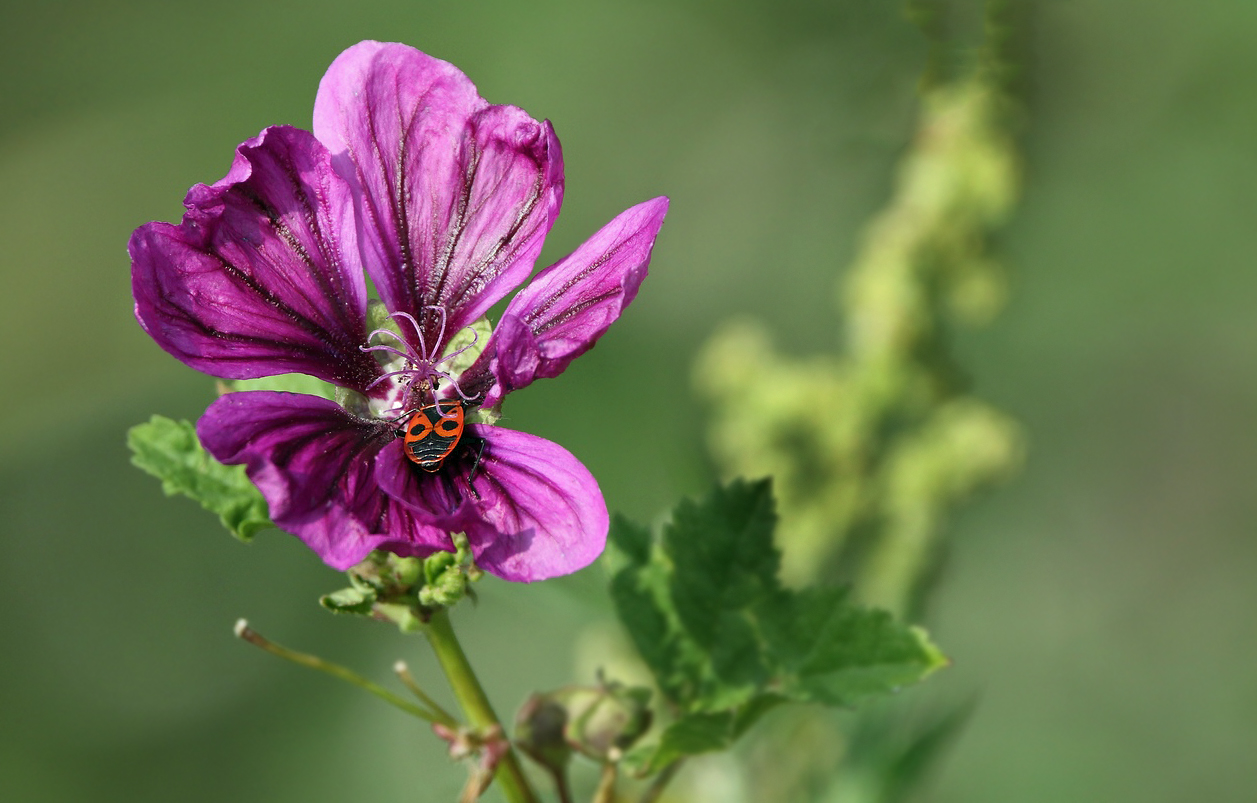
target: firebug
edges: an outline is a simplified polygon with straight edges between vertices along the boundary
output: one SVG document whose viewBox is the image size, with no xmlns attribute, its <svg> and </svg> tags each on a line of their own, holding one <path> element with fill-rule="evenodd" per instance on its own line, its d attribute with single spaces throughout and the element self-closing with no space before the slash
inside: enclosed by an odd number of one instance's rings
<svg viewBox="0 0 1257 803">
<path fill-rule="evenodd" d="M 438 403 L 420 408 L 409 418 L 404 431 L 404 450 L 407 457 L 425 471 L 434 472 L 439 470 L 444 460 L 452 453 L 459 443 L 464 431 L 464 405 L 456 400 L 443 400 Z"/>
</svg>

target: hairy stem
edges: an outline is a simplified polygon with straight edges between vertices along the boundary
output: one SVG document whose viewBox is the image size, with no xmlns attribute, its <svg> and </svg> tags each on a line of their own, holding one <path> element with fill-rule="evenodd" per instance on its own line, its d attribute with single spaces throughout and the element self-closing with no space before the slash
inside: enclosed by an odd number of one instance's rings
<svg viewBox="0 0 1257 803">
<path fill-rule="evenodd" d="M 432 616 L 425 629 L 425 633 L 460 705 L 471 725 L 482 731 L 501 725 L 450 624 L 448 611 L 440 610 Z M 538 799 L 524 775 L 514 749 L 510 747 L 498 764 L 497 777 L 505 797 L 511 803 L 538 803 Z"/>
</svg>

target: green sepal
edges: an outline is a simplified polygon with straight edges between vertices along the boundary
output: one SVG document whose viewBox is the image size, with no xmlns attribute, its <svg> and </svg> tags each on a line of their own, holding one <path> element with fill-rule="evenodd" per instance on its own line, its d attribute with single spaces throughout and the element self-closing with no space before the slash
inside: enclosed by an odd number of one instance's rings
<svg viewBox="0 0 1257 803">
<path fill-rule="evenodd" d="M 205 451 L 196 435 L 194 425 L 187 421 L 178 421 L 154 415 L 149 422 L 132 427 L 128 432 L 127 441 L 134 465 L 161 480 L 165 495 L 181 494 L 196 500 L 207 510 L 217 515 L 224 526 L 237 538 L 247 542 L 260 530 L 272 526 L 265 500 L 247 476 L 243 466 L 227 466 L 220 463 Z"/>
<path fill-rule="evenodd" d="M 290 392 L 317 396 L 331 400 L 336 399 L 337 387 L 310 375 L 295 373 L 272 376 L 241 380 L 219 380 L 220 389 L 224 392 L 253 391 L 261 390 Z"/>
<path fill-rule="evenodd" d="M 554 694 L 565 706 L 570 716 L 565 731 L 569 743 L 585 755 L 599 761 L 614 761 L 647 732 L 654 718 L 649 705 L 654 693 L 646 687 L 631 687 L 615 682 L 606 682 L 601 680 L 597 687 L 569 687 Z"/>
<path fill-rule="evenodd" d="M 465 596 L 474 593 L 468 584 L 480 578 L 480 572 L 474 565 L 469 542 L 465 534 L 456 532 L 451 536 L 456 552 L 435 552 L 422 562 L 423 584 L 418 590 L 417 597 L 421 606 L 430 609 L 451 607 Z"/>
<path fill-rule="evenodd" d="M 475 363 L 488 344 L 492 333 L 492 327 L 487 317 L 481 318 L 452 335 L 442 355 L 442 359 L 462 349 L 466 350 L 441 365 L 441 369 L 453 376 L 458 377 Z"/>
</svg>

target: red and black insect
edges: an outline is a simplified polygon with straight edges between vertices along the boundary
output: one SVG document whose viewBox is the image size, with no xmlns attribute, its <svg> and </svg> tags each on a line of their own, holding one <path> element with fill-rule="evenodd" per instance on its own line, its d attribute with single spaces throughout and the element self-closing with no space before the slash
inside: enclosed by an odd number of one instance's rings
<svg viewBox="0 0 1257 803">
<path fill-rule="evenodd" d="M 436 472 L 459 444 L 464 432 L 465 414 L 464 406 L 459 400 L 443 400 L 437 403 L 420 408 L 408 419 L 404 432 L 404 450 L 407 457 L 425 471 Z"/>
</svg>

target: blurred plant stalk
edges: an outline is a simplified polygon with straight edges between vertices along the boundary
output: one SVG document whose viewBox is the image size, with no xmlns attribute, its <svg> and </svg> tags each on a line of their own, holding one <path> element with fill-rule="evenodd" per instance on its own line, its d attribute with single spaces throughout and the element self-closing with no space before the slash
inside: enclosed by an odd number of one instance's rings
<svg viewBox="0 0 1257 803">
<path fill-rule="evenodd" d="M 784 580 L 795 586 L 835 577 L 851 580 L 860 601 L 915 618 L 935 565 L 948 512 L 968 496 L 1013 474 L 1022 462 L 1023 437 L 1015 421 L 965 390 L 963 377 L 947 353 L 948 326 L 977 327 L 990 322 L 1004 306 L 1007 282 L 1001 266 L 987 252 L 988 237 L 1009 217 L 1019 191 L 1018 157 L 1010 128 L 1017 109 L 1006 91 L 1004 3 L 989 3 L 986 45 L 977 65 L 951 81 L 938 78 L 939 45 L 923 80 L 920 119 L 910 148 L 902 159 L 890 203 L 868 226 L 854 263 L 839 275 L 838 302 L 845 348 L 843 353 L 802 355 L 777 349 L 765 324 L 747 319 L 728 323 L 702 349 L 696 367 L 696 389 L 711 405 L 708 445 L 723 477 L 772 475 L 778 496 Z"/>
</svg>

